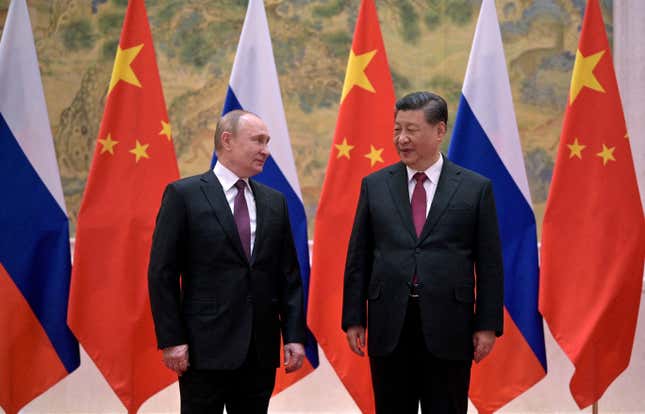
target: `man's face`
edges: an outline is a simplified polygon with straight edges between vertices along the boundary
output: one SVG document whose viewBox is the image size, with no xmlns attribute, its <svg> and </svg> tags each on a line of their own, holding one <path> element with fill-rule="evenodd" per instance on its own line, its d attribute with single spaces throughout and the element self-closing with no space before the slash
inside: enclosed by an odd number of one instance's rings
<svg viewBox="0 0 645 414">
<path fill-rule="evenodd" d="M 399 110 L 396 115 L 395 119 L 394 136 L 394 143 L 399 154 L 401 161 L 412 169 L 418 171 L 423 171 L 430 167 L 439 158 L 439 148 L 444 136 L 446 132 L 446 124 L 442 121 L 432 125 L 426 122 L 423 110 Z"/>
<path fill-rule="evenodd" d="M 268 143 L 270 139 L 268 129 L 262 120 L 255 116 L 250 114 L 246 114 L 240 117 L 236 133 L 225 132 L 222 136 L 222 143 L 225 151 L 229 169 L 241 178 L 247 178 L 258 174 L 262 172 L 264 164 L 270 154 L 268 147 Z"/>
</svg>

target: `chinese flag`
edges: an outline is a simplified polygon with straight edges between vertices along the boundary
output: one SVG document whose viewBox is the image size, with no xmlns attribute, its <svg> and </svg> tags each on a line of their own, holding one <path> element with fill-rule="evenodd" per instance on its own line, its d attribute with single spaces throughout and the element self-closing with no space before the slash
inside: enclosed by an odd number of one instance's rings
<svg viewBox="0 0 645 414">
<path fill-rule="evenodd" d="M 179 174 L 148 21 L 143 0 L 130 0 L 127 10 L 106 99 L 106 104 L 87 184 L 78 217 L 68 318 L 72 331 L 130 413 L 135 413 L 145 400 L 176 380 L 176 376 L 163 365 L 161 352 L 157 350 L 147 286 L 147 269 L 155 217 L 166 184 L 178 178 Z"/>
<path fill-rule="evenodd" d="M 553 179 L 544 217 L 541 256 L 539 307 L 554 337 L 576 368 L 570 383 L 571 392 L 580 409 L 597 401 L 612 382 L 629 364 L 640 300 L 645 252 L 645 225 L 627 132 L 611 56 L 598 0 L 588 0 L 577 52 Z"/>
<path fill-rule="evenodd" d="M 354 354 L 349 349 L 345 334 L 341 329 L 342 294 L 345 260 L 362 178 L 367 175 L 398 160 L 392 140 L 393 128 L 394 92 L 375 5 L 373 0 L 362 0 L 345 76 L 336 128 L 316 218 L 315 225 L 308 319 L 309 326 L 328 359 L 343 383 L 359 407 L 364 412 L 374 412 L 374 406 L 368 359 Z"/>
</svg>

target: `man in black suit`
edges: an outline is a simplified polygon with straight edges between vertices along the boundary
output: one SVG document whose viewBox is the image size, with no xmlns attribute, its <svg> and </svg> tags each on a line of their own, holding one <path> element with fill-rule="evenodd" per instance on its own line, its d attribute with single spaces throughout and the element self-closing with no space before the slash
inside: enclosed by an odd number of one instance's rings
<svg viewBox="0 0 645 414">
<path fill-rule="evenodd" d="M 158 345 L 162 349 L 165 364 L 179 375 L 182 413 L 222 413 L 225 405 L 228 413 L 266 413 L 280 359 L 280 332 L 284 343 L 285 368 L 288 373 L 300 368 L 304 357 L 305 325 L 300 274 L 285 200 L 282 194 L 249 178 L 261 172 L 269 154 L 269 133 L 263 121 L 253 113 L 237 110 L 225 114 L 218 123 L 215 135 L 215 149 L 218 159 L 214 169 L 203 174 L 179 180 L 167 185 L 158 215 L 151 250 L 149 270 L 149 289 Z"/>
<path fill-rule="evenodd" d="M 363 356 L 367 326 L 368 350 L 377 413 L 417 413 L 420 401 L 423 413 L 466 413 L 471 361 L 479 362 L 492 350 L 496 336 L 501 336 L 503 321 L 503 269 L 494 198 L 490 181 L 449 161 L 438 150 L 446 132 L 447 106 L 443 98 L 428 92 L 415 92 L 396 102 L 394 140 L 401 162 L 384 168 L 364 178 L 347 255 L 344 286 L 342 328 L 346 331 L 350 349 Z"/>
</svg>

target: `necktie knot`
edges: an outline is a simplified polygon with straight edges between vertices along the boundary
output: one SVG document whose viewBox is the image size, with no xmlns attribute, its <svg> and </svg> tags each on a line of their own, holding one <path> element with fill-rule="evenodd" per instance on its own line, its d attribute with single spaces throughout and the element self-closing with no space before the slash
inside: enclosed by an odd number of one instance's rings
<svg viewBox="0 0 645 414">
<path fill-rule="evenodd" d="M 238 190 L 243 192 L 246 186 L 246 182 L 244 180 L 240 179 L 233 185 L 238 189 Z"/>
<path fill-rule="evenodd" d="M 428 179 L 427 175 L 423 172 L 418 172 L 413 175 L 413 177 L 417 183 L 422 184 L 423 184 L 426 179 Z"/>
</svg>

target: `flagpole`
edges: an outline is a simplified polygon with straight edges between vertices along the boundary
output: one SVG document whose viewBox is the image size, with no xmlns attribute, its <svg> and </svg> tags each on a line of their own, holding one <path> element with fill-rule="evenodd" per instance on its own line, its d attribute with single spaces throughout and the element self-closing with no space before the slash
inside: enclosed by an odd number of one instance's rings
<svg viewBox="0 0 645 414">
<path fill-rule="evenodd" d="M 598 403 L 597 401 L 593 403 L 592 408 L 592 414 L 598 414 Z"/>
</svg>

